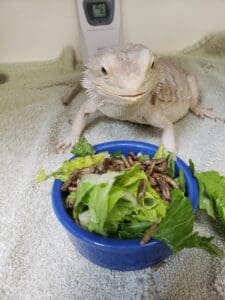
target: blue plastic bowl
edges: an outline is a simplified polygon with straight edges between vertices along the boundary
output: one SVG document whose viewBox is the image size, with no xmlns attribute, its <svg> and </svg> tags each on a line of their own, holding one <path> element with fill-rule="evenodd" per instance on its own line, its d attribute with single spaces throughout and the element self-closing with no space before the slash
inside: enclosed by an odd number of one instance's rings
<svg viewBox="0 0 225 300">
<path fill-rule="evenodd" d="M 164 242 L 152 239 L 150 242 L 144 245 L 140 245 L 140 239 L 127 240 L 123 240 L 108 238 L 89 232 L 77 225 L 67 213 L 63 203 L 62 194 L 60 188 L 63 183 L 59 180 L 55 180 L 52 189 L 52 202 L 54 211 L 58 219 L 64 227 L 76 249 L 86 258 L 96 264 L 109 269 L 124 271 L 137 270 L 153 266 L 166 258 L 171 254 L 171 250 Z M 113 153 L 116 151 L 120 151 L 127 155 L 131 150 L 135 153 L 141 152 L 153 156 L 158 147 L 151 144 L 137 141 L 127 140 L 120 140 L 99 144 L 95 146 L 96 152 L 108 151 L 109 153 Z M 181 159 L 177 158 L 176 165 L 176 170 L 182 169 L 185 175 L 186 181 L 186 189 L 194 211 L 196 210 L 198 203 L 198 190 L 197 183 L 189 168 Z"/>
</svg>

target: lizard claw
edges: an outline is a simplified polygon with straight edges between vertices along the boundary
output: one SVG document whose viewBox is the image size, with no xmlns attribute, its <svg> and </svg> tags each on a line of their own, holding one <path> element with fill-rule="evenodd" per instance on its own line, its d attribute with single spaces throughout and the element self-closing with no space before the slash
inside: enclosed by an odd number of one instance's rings
<svg viewBox="0 0 225 300">
<path fill-rule="evenodd" d="M 214 113 L 213 112 L 211 108 L 206 109 L 202 107 L 199 105 L 195 106 L 197 107 L 191 108 L 191 111 L 197 116 L 203 119 L 206 117 L 214 120 L 215 121 L 220 121 L 225 122 L 225 119 L 219 116 Z"/>
<path fill-rule="evenodd" d="M 57 153 L 64 153 L 67 149 L 71 147 L 73 143 L 75 143 L 77 139 L 72 137 L 73 136 L 69 136 L 63 139 L 59 139 L 57 143 L 56 144 Z"/>
</svg>

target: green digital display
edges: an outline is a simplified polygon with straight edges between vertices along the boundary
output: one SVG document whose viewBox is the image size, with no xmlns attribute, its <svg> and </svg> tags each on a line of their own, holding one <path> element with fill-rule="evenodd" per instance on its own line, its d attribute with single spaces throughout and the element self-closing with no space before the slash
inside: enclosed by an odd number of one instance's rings
<svg viewBox="0 0 225 300">
<path fill-rule="evenodd" d="M 106 9 L 106 4 L 104 3 L 100 3 L 98 4 L 96 3 L 92 5 L 93 17 L 96 18 L 103 18 L 107 16 Z"/>
</svg>

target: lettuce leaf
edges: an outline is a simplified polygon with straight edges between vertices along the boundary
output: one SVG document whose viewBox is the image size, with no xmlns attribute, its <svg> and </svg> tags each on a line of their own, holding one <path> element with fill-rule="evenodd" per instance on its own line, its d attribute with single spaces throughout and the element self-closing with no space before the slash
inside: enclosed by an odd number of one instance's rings
<svg viewBox="0 0 225 300">
<path fill-rule="evenodd" d="M 127 187 L 138 181 L 138 180 L 145 179 L 147 180 L 147 177 L 144 171 L 141 170 L 141 168 L 140 164 L 136 164 L 131 168 L 127 169 L 120 174 L 117 178 L 115 184 L 120 186 Z"/>
<path fill-rule="evenodd" d="M 159 148 L 158 146 L 158 149 L 154 155 L 153 158 L 154 159 L 166 158 L 166 159 L 168 158 L 170 153 L 165 147 L 163 144 L 160 144 Z"/>
<path fill-rule="evenodd" d="M 122 153 L 121 151 L 115 151 L 114 153 L 110 154 L 110 157 L 114 159 L 121 159 Z"/>
<path fill-rule="evenodd" d="M 225 226 L 225 177 L 219 174 L 219 172 L 213 170 L 204 172 L 196 172 L 194 164 L 190 158 L 189 164 L 192 171 L 198 182 L 199 192 L 199 208 L 206 211 L 208 215 L 212 217 L 215 221 L 218 217 Z"/>
<path fill-rule="evenodd" d="M 193 233 L 194 218 L 194 214 L 192 210 L 191 204 L 188 198 L 184 196 L 183 192 L 177 189 L 176 190 L 172 190 L 171 194 L 173 199 L 167 211 L 166 216 L 162 220 L 155 233 L 153 237 L 159 240 L 163 241 L 171 248 L 174 253 L 178 252 L 185 248 L 190 248 L 195 247 L 202 248 L 207 251 L 211 254 L 219 256 L 223 254 L 221 250 L 215 245 L 211 243 L 212 237 L 208 238 L 200 236 L 197 232 Z"/>
<path fill-rule="evenodd" d="M 71 153 L 77 156 L 78 157 L 83 157 L 89 155 L 94 155 L 95 153 L 94 147 L 89 143 L 88 142 L 84 137 L 81 137 L 78 142 L 79 143 L 74 144 L 72 147 Z"/>
<path fill-rule="evenodd" d="M 150 156 L 147 154 L 142 154 L 144 155 L 138 155 L 138 156 L 139 161 L 142 161 L 140 162 L 145 161 L 150 159 Z"/>
<path fill-rule="evenodd" d="M 101 153 L 89 156 L 82 157 L 78 157 L 74 159 L 68 161 L 64 161 L 61 167 L 55 171 L 49 174 L 45 174 L 47 173 L 42 169 L 40 169 L 38 173 L 36 178 L 36 182 L 39 183 L 46 180 L 51 177 L 53 177 L 60 180 L 64 182 L 68 180 L 70 176 L 75 169 L 80 169 L 84 168 L 89 167 L 95 164 L 99 164 L 103 161 L 107 154 L 103 152 Z"/>
<path fill-rule="evenodd" d="M 163 158 L 167 159 L 168 163 L 167 168 L 167 174 L 173 178 L 175 177 L 175 157 L 174 153 L 171 152 L 167 150 L 163 144 L 160 144 L 159 148 L 158 149 L 153 157 L 153 159 L 158 159 Z"/>
<path fill-rule="evenodd" d="M 195 175 L 198 181 L 200 194 L 199 192 L 200 197 L 199 202 L 199 208 L 207 211 L 208 215 L 215 219 L 216 219 L 217 214 L 224 225 L 225 223 L 225 177 L 220 175 L 217 171 L 207 171 L 205 172 L 195 172 Z"/>
<path fill-rule="evenodd" d="M 99 234 L 106 235 L 106 232 L 104 228 L 105 223 L 108 213 L 108 195 L 113 183 L 114 182 L 110 181 L 112 182 L 99 184 L 92 189 L 91 196 L 89 200 L 88 207 L 89 207 L 90 217 L 88 224 L 88 228 L 90 231 L 94 231 Z"/>
<path fill-rule="evenodd" d="M 179 172 L 179 176 L 175 178 L 175 180 L 179 186 L 179 187 L 185 194 L 185 188 L 186 182 L 184 173 L 182 169 L 180 169 Z"/>
<path fill-rule="evenodd" d="M 118 234 L 121 239 L 128 239 L 141 238 L 144 234 L 146 230 L 150 227 L 152 223 L 149 221 L 142 221 L 144 222 L 130 223 L 125 223 L 120 225 L 118 230 Z"/>
<path fill-rule="evenodd" d="M 74 215 L 77 216 L 77 209 L 80 209 L 81 205 L 79 204 L 85 204 L 88 208 L 89 212 L 89 216 L 88 221 L 84 226 L 90 231 L 94 231 L 99 234 L 106 235 L 106 233 L 103 227 L 106 220 L 108 214 L 109 198 L 109 193 L 115 180 L 116 176 L 118 176 L 118 172 L 109 172 L 101 175 L 95 174 L 90 174 L 83 176 L 78 186 L 77 193 L 76 203 L 74 209 Z M 80 220 L 80 216 L 83 217 L 82 212 L 78 216 Z"/>
<path fill-rule="evenodd" d="M 215 220 L 216 218 L 216 213 L 214 205 L 214 203 L 213 199 L 208 196 L 206 192 L 206 190 L 204 184 L 199 181 L 198 180 L 199 196 L 199 208 L 203 210 L 206 210 L 207 214 Z"/>
<path fill-rule="evenodd" d="M 160 221 L 166 214 L 167 203 L 161 199 L 159 195 L 152 189 L 143 170 L 138 163 L 131 168 L 120 172 L 109 172 L 101 175 L 91 174 L 83 176 L 78 186 L 76 194 L 76 202 L 73 214 L 76 217 L 81 218 L 80 222 L 89 230 L 107 236 L 116 234 L 118 229 L 121 224 L 127 223 L 131 224 L 139 222 L 151 222 Z M 140 181 L 141 180 L 146 180 L 146 193 L 142 203 L 137 203 L 137 193 Z M 140 233 L 138 230 L 136 237 L 140 237 Z M 81 209 L 88 210 L 86 214 Z"/>
<path fill-rule="evenodd" d="M 119 199 L 116 204 L 113 208 L 109 213 L 107 219 L 105 223 L 105 230 L 107 231 L 107 235 L 116 235 L 118 232 L 118 228 L 120 224 L 124 224 L 126 221 L 130 221 L 130 216 L 135 212 L 135 208 L 133 204 L 131 204 L 133 203 L 123 199 Z"/>
<path fill-rule="evenodd" d="M 213 237 L 209 237 L 199 236 L 198 232 L 195 232 L 192 234 L 183 241 L 182 248 L 191 248 L 195 247 L 200 248 L 206 251 L 210 254 L 217 256 L 223 256 L 224 252 L 215 245 L 210 242 L 213 240 Z"/>
</svg>

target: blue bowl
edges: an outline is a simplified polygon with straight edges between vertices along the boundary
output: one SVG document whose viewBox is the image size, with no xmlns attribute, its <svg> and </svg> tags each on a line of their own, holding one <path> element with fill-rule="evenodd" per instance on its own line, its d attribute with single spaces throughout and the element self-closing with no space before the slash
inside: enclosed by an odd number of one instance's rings
<svg viewBox="0 0 225 300">
<path fill-rule="evenodd" d="M 63 203 L 62 194 L 60 188 L 63 182 L 59 180 L 55 180 L 52 189 L 52 202 L 54 211 L 58 219 L 64 227 L 76 249 L 86 258 L 96 264 L 103 267 L 115 270 L 126 271 L 142 269 L 153 266 L 166 258 L 171 254 L 171 250 L 164 242 L 152 239 L 150 242 L 144 245 L 140 245 L 140 239 L 124 240 L 114 239 L 105 237 L 89 232 L 77 225 L 67 213 Z M 131 150 L 135 153 L 141 152 L 153 156 L 158 148 L 157 146 L 147 143 L 129 140 L 122 140 L 103 143 L 95 146 L 96 152 L 108 151 L 109 153 L 113 153 L 116 151 L 120 151 L 127 155 Z M 190 199 L 193 210 L 196 210 L 198 203 L 198 190 L 197 183 L 189 168 L 181 159 L 177 158 L 176 163 L 176 171 L 182 169 L 186 179 L 186 187 L 187 193 Z"/>
</svg>

